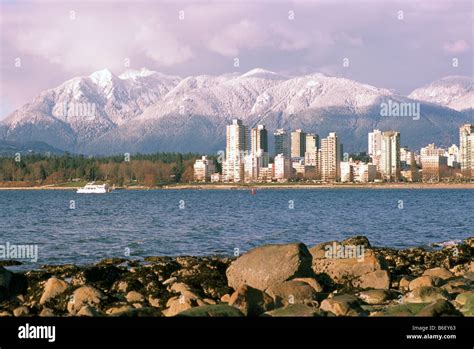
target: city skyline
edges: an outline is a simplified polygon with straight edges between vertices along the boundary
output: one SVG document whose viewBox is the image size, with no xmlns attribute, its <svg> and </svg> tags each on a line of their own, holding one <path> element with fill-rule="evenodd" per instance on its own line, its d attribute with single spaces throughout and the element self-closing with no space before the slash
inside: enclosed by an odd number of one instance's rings
<svg viewBox="0 0 474 349">
<path fill-rule="evenodd" d="M 199 181 L 221 181 L 230 182 L 267 181 L 271 180 L 284 181 L 294 178 L 320 180 L 324 182 L 365 182 L 378 181 L 398 182 L 402 180 L 414 182 L 418 181 L 431 182 L 453 177 L 468 178 L 474 177 L 474 126 L 467 123 L 459 128 L 459 147 L 454 143 L 447 149 L 437 147 L 433 142 L 421 148 L 419 152 L 400 146 L 400 131 L 382 131 L 375 129 L 367 135 L 367 151 L 353 154 L 343 153 L 343 144 L 335 132 L 330 132 L 326 138 L 320 139 L 318 134 L 305 132 L 301 129 L 292 130 L 277 129 L 274 133 L 274 151 L 270 153 L 268 143 L 268 131 L 262 123 L 249 130 L 242 120 L 235 119 L 227 127 L 227 146 L 224 155 L 222 178 L 216 170 L 213 160 L 205 156 L 195 162 L 195 179 Z M 353 160 L 353 156 L 362 156 L 365 160 Z M 247 142 L 249 133 L 251 142 Z"/>
</svg>

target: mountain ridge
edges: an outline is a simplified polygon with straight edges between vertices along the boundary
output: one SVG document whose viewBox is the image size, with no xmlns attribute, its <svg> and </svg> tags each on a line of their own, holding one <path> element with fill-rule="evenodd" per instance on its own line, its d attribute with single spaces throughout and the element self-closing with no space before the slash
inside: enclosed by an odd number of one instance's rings
<svg viewBox="0 0 474 349">
<path fill-rule="evenodd" d="M 0 139 L 12 141 L 39 141 L 64 150 L 89 154 L 108 154 L 115 152 L 191 151 L 212 152 L 223 148 L 225 143 L 225 126 L 234 118 L 241 118 L 249 127 L 263 121 L 270 131 L 279 128 L 301 128 L 324 137 L 331 131 L 339 131 L 343 143 L 351 150 L 358 151 L 366 148 L 367 133 L 373 128 L 396 129 L 402 132 L 402 141 L 415 148 L 434 141 L 455 142 L 459 124 L 472 121 L 472 113 L 463 109 L 457 110 L 440 105 L 440 102 L 452 103 L 453 98 L 444 100 L 422 100 L 429 86 L 414 90 L 409 96 L 398 95 L 388 89 L 376 87 L 345 78 L 332 77 L 319 73 L 290 77 L 260 68 L 253 69 L 243 74 L 203 75 L 183 77 L 168 75 L 143 68 L 139 70 L 128 70 L 117 76 L 106 68 L 84 77 L 75 77 L 54 88 L 43 91 L 30 102 L 15 111 L 0 124 Z M 390 118 L 380 116 L 380 104 L 390 101 L 397 103 L 420 103 L 421 121 L 417 123 L 410 117 Z M 469 76 L 443 80 L 442 89 L 456 91 L 457 101 L 465 90 L 468 102 L 471 91 Z M 460 87 L 447 88 L 449 82 L 458 87 L 460 81 L 468 82 Z M 70 105 L 80 107 L 69 110 Z"/>
</svg>

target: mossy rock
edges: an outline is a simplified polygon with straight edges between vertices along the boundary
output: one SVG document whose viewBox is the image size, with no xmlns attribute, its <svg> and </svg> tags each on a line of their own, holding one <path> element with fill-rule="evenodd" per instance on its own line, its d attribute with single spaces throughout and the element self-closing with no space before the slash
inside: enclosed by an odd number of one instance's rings
<svg viewBox="0 0 474 349">
<path fill-rule="evenodd" d="M 321 311 L 320 309 L 308 306 L 304 304 L 293 304 L 288 306 L 265 312 L 260 316 L 267 317 L 318 317 L 327 316 L 327 312 Z"/>
<path fill-rule="evenodd" d="M 243 315 L 238 309 L 228 305 L 224 304 L 219 304 L 215 305 L 207 305 L 195 307 L 184 311 L 175 316 L 182 317 L 242 317 Z"/>
<path fill-rule="evenodd" d="M 383 317 L 384 316 L 414 316 L 418 313 L 430 303 L 410 303 L 406 304 L 403 304 L 386 307 L 382 312 Z"/>
</svg>

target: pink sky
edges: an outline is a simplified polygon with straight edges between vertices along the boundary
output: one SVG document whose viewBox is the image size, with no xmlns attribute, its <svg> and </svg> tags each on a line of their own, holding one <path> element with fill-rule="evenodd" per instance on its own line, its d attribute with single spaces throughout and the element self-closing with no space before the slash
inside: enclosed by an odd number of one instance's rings
<svg viewBox="0 0 474 349">
<path fill-rule="evenodd" d="M 104 1 L 97 3 L 87 1 L 75 2 L 23 2 L 3 1 L 1 7 L 0 119 L 31 99 L 43 90 L 54 87 L 75 76 L 88 75 L 97 70 L 107 68 L 118 74 L 127 69 L 126 63 L 130 61 L 130 68 L 146 68 L 180 76 L 207 74 L 219 74 L 236 71 L 244 72 L 256 67 L 260 67 L 288 74 L 317 72 L 346 77 L 381 87 L 395 89 L 402 93 L 408 93 L 415 88 L 447 75 L 473 75 L 472 54 L 473 39 L 472 26 L 474 18 L 472 1 L 404 0 L 393 2 L 377 1 L 309 1 L 305 2 L 259 1 L 234 2 L 230 1 L 158 2 Z M 350 68 L 344 68 L 341 61 L 346 57 L 350 59 Z M 459 59 L 459 67 L 452 67 L 452 58 Z M 240 67 L 234 68 L 234 58 L 239 58 Z"/>
</svg>

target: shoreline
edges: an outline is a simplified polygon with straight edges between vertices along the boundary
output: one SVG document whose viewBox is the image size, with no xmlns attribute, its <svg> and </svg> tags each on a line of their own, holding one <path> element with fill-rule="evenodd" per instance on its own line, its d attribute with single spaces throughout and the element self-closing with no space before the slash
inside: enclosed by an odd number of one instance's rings
<svg viewBox="0 0 474 349">
<path fill-rule="evenodd" d="M 13 272 L 0 266 L 3 290 L 0 294 L 0 316 L 30 317 L 59 316 L 103 317 L 108 316 L 145 316 L 164 317 L 183 316 L 198 317 L 219 316 L 223 317 L 340 316 L 402 316 L 474 316 L 474 237 L 467 238 L 454 246 L 446 246 L 440 250 L 428 251 L 422 248 L 396 249 L 372 246 L 365 236 L 353 236 L 341 241 L 328 241 L 312 246 L 296 243 L 258 246 L 241 255 L 232 257 L 204 256 L 182 256 L 172 257 L 150 256 L 141 261 L 118 257 L 105 259 L 90 265 L 63 264 L 59 265 L 44 265 L 41 269 L 24 272 Z M 328 256 L 328 245 L 332 252 Z"/>
<path fill-rule="evenodd" d="M 249 190 L 254 189 L 258 190 L 273 189 L 281 190 L 282 189 L 470 189 L 474 189 L 474 183 L 387 183 L 341 184 L 297 184 L 293 183 L 285 184 L 279 183 L 273 184 L 251 183 L 245 184 L 185 184 L 150 187 L 141 186 L 127 187 L 117 187 L 116 190 L 208 190 Z M 77 190 L 79 186 L 61 186 L 47 185 L 45 186 L 33 186 L 29 187 L 21 186 L 4 187 L 0 186 L 0 191 L 5 190 Z"/>
</svg>

